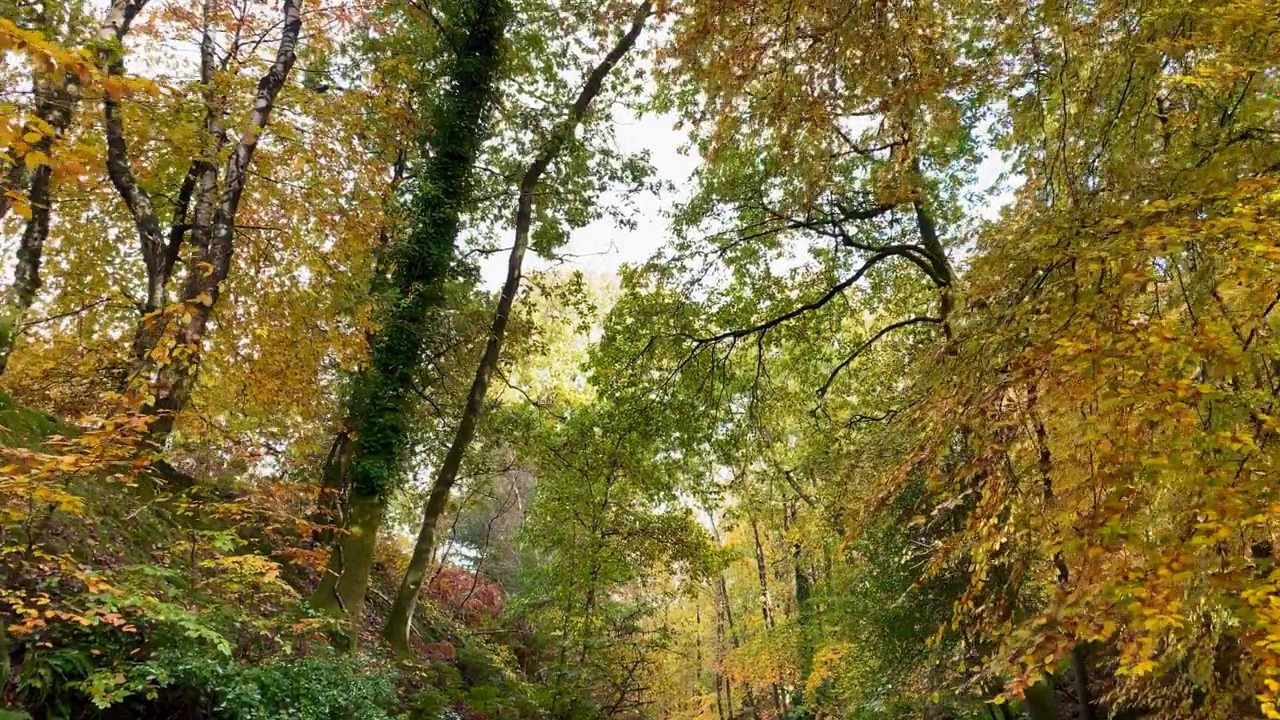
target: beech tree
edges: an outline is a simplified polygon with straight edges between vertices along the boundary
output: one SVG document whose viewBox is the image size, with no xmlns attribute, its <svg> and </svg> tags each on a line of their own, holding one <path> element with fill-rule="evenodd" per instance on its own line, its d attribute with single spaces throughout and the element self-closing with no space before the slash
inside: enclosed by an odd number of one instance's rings
<svg viewBox="0 0 1280 720">
<path fill-rule="evenodd" d="M 200 73 L 205 114 L 203 145 L 178 187 L 169 232 L 164 234 L 149 191 L 140 186 L 131 165 L 117 98 L 124 69 L 122 41 L 147 0 L 113 0 L 99 31 L 99 61 L 106 72 L 103 113 L 107 147 L 107 169 L 111 182 L 128 208 L 137 230 L 140 252 L 146 272 L 146 295 L 131 348 L 136 364 L 130 379 L 130 395 L 138 399 L 144 412 L 158 416 L 150 432 L 161 441 L 172 428 L 173 416 L 186 402 L 199 360 L 206 328 L 230 268 L 235 238 L 235 224 L 253 158 L 280 92 L 293 69 L 302 22 L 301 0 L 286 0 L 282 6 L 279 41 L 267 71 L 259 78 L 247 126 L 232 138 L 223 116 L 229 102 L 216 91 L 216 73 L 225 72 L 230 64 L 245 65 L 269 30 L 263 29 L 257 39 L 244 12 L 226 34 L 232 39 L 220 58 L 215 41 L 215 9 L 211 0 L 204 3 L 201 16 Z M 187 272 L 173 308 L 168 301 L 168 285 L 185 243 L 192 251 L 184 260 Z M 231 149 L 222 169 L 218 161 L 228 143 Z"/>
</svg>

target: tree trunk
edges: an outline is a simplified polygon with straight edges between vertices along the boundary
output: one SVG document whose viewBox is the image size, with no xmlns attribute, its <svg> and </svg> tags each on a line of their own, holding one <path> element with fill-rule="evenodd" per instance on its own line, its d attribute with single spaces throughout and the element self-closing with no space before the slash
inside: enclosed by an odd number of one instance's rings
<svg viewBox="0 0 1280 720">
<path fill-rule="evenodd" d="M 768 632 L 774 629 L 774 621 L 772 613 L 772 604 L 768 582 L 767 563 L 756 520 L 753 516 L 750 522 L 754 545 L 758 579 L 760 586 L 761 612 L 764 625 Z M 782 683 L 780 679 L 773 684 L 771 691 L 774 705 L 779 717 L 785 713 L 782 690 Z"/>
<path fill-rule="evenodd" d="M 345 619 L 348 624 L 344 643 L 347 649 L 353 649 L 358 643 L 360 627 L 358 622 L 361 617 L 374 557 L 374 551 L 383 516 L 383 504 L 378 497 L 359 496 L 352 498 L 347 507 L 347 517 L 344 531 L 335 544 L 327 569 L 312 599 L 312 604 L 318 609 L 332 616 Z"/>
<path fill-rule="evenodd" d="M 810 579 L 804 569 L 803 545 L 798 536 L 791 543 L 794 584 L 795 603 L 800 635 L 800 686 L 803 687 L 812 671 L 814 650 L 811 634 L 812 610 L 810 603 L 811 591 Z M 792 499 L 787 505 L 792 531 L 797 532 L 798 509 L 796 501 Z"/>
<path fill-rule="evenodd" d="M 4 371 L 21 329 L 24 317 L 34 302 L 41 283 L 40 270 L 44 245 L 49 233 L 52 210 L 52 169 L 48 162 L 37 166 L 30 172 L 28 198 L 30 215 L 19 243 L 13 284 L 3 299 L 3 305 L 0 309 L 0 375 Z M 55 71 L 51 74 L 37 70 L 32 73 L 36 104 L 36 115 L 52 132 L 43 134 L 29 152 L 38 152 L 48 158 L 54 143 L 69 127 L 79 95 L 79 88 L 73 78 Z M 19 164 L 25 167 L 25 157 Z"/>
<path fill-rule="evenodd" d="M 108 177 L 133 216 L 147 277 L 147 294 L 133 341 L 134 364 L 124 406 L 155 416 L 149 434 L 153 444 L 162 445 L 173 425 L 173 415 L 186 404 L 199 362 L 204 333 L 230 267 L 234 241 L 234 226 L 252 160 L 278 97 L 293 68 L 301 27 L 301 0 L 283 0 L 281 35 L 271 67 L 259 80 L 248 123 L 226 161 L 220 177 L 213 160 L 221 152 L 226 133 L 221 123 L 222 103 L 210 94 L 205 96 L 207 145 L 205 156 L 192 165 L 181 186 L 174 227 L 167 237 L 163 234 L 150 194 L 138 183 L 130 164 L 117 100 L 108 92 L 103 97 Z M 109 76 L 124 75 L 122 39 L 147 0 L 113 0 L 99 28 L 98 59 Z M 190 233 L 197 251 L 190 260 L 178 310 L 167 313 L 166 288 L 186 230 L 183 222 L 191 195 L 198 190 L 195 216 Z M 210 30 L 214 5 L 206 0 L 201 53 L 201 77 L 210 86 L 215 72 L 214 44 Z"/>
<path fill-rule="evenodd" d="M 1089 677 L 1087 669 L 1087 650 L 1084 645 L 1077 644 L 1072 650 L 1071 661 L 1075 691 L 1077 696 L 1078 708 L 1077 720 L 1096 720 L 1096 713 L 1091 697 L 1089 683 Z"/>
<path fill-rule="evenodd" d="M 301 31 L 301 0 L 285 0 L 282 13 L 283 30 L 273 63 L 259 81 L 247 128 L 243 131 L 219 178 L 213 161 L 224 142 L 226 131 L 221 124 L 222 104 L 212 97 L 206 99 L 207 116 L 206 131 L 210 136 L 209 154 L 198 167 L 199 186 L 190 241 L 197 251 L 189 263 L 180 298 L 181 310 L 168 316 L 165 330 L 146 337 L 172 338 L 172 347 L 165 361 L 155 355 L 156 346 L 139 348 L 147 353 L 139 378 L 151 379 L 150 389 L 140 405 L 143 411 L 156 417 L 151 426 L 151 440 L 161 445 L 173 428 L 174 416 L 187 404 L 199 365 L 204 336 L 225 279 L 229 276 L 234 246 L 236 220 L 252 160 L 278 97 L 296 62 L 296 48 Z M 206 35 L 202 61 L 202 74 L 214 75 L 212 39 Z M 171 270 L 174 254 L 166 243 L 159 266 Z"/>
<path fill-rule="evenodd" d="M 721 595 L 718 590 L 714 593 L 716 613 L 716 644 L 714 661 L 715 665 L 715 677 L 717 688 L 717 705 L 720 717 L 727 720 L 733 716 L 733 705 L 731 689 L 728 679 L 723 676 L 723 669 L 726 653 L 726 634 L 725 630 L 726 614 Z M 721 688 L 722 684 L 724 700 L 721 705 Z"/>
<path fill-rule="evenodd" d="M 350 468 L 350 504 L 381 517 L 390 496 L 400 484 L 404 452 L 415 406 L 414 377 L 421 364 L 430 312 L 442 304 L 463 211 L 471 201 L 473 171 L 486 133 L 488 113 L 495 89 L 509 13 L 507 0 L 471 0 L 461 11 L 465 36 L 458 39 L 449 75 L 453 80 L 427 123 L 432 133 L 410 213 L 412 219 L 408 236 L 390 249 L 393 269 L 388 288 L 398 296 L 381 310 L 380 328 L 373 339 L 369 367 L 355 379 L 347 415 L 349 427 L 355 439 Z M 345 540 L 335 545 L 334 555 L 345 554 L 345 562 L 330 561 L 341 577 L 333 583 L 363 597 L 369 575 L 359 570 L 372 564 L 373 543 L 347 548 Z M 336 605 L 323 585 L 313 599 L 316 605 L 342 616 L 355 627 L 359 625 L 361 605 Z M 398 594 L 392 617 L 405 648 L 411 621 L 411 604 Z M 411 564 L 415 599 L 426 571 L 423 558 Z M 437 501 L 437 516 L 448 496 L 446 487 Z M 434 538 L 434 518 L 428 533 Z"/>
<path fill-rule="evenodd" d="M 0 184 L 0 221 L 5 217 L 13 205 L 13 196 L 21 194 L 27 181 L 26 167 L 22 159 L 11 148 L 6 154 L 9 168 Z"/>
<path fill-rule="evenodd" d="M 347 483 L 351 458 L 353 453 L 354 445 L 349 433 L 342 429 L 336 436 L 324 463 L 320 486 L 317 496 L 316 507 L 309 519 L 313 526 L 311 543 L 313 548 L 326 546 L 334 540 L 336 530 L 344 525 L 343 518 L 348 490 Z"/>
<path fill-rule="evenodd" d="M 509 258 L 506 278 L 493 316 L 485 351 L 477 368 L 454 438 L 434 480 L 409 565 L 384 631 L 384 636 L 392 646 L 403 652 L 408 650 L 408 635 L 426 574 L 434 553 L 436 528 L 482 415 L 489 385 L 499 362 L 506 329 L 521 280 L 523 260 L 527 249 L 531 229 L 534 197 L 542 175 L 550 164 L 560 153 L 598 94 L 609 72 L 635 44 L 651 11 L 650 0 L 643 0 L 637 9 L 630 28 L 591 73 L 567 115 L 555 129 L 522 177 L 516 213 L 514 242 Z"/>
<path fill-rule="evenodd" d="M 695 597 L 694 601 L 696 634 L 695 635 L 695 686 L 700 692 L 703 688 L 702 684 L 703 678 L 702 622 L 701 615 L 701 605 L 699 599 Z"/>
<path fill-rule="evenodd" d="M 1056 699 L 1052 683 L 1049 679 L 1045 678 L 1026 690 L 1024 697 L 1026 709 L 1030 720 L 1058 720 Z"/>
</svg>

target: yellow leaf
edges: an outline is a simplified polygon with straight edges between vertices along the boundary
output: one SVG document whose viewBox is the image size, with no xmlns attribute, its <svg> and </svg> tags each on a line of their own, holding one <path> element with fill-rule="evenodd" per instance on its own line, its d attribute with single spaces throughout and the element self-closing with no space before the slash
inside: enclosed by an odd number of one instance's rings
<svg viewBox="0 0 1280 720">
<path fill-rule="evenodd" d="M 47 155 L 39 151 L 34 150 L 27 153 L 24 157 L 24 163 L 28 169 L 33 170 L 40 165 L 49 165 L 50 161 Z"/>
</svg>

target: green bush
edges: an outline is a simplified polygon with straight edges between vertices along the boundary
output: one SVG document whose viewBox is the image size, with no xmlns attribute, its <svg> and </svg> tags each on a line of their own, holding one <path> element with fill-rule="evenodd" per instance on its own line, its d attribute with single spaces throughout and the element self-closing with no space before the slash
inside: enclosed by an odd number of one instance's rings
<svg viewBox="0 0 1280 720">
<path fill-rule="evenodd" d="M 359 718 L 366 720 L 391 720 L 390 710 L 395 706 L 395 687 L 393 673 L 381 668 L 366 668 L 360 657 L 344 657 L 335 654 L 282 660 L 258 665 L 244 665 L 214 656 L 174 657 L 156 656 L 150 664 L 168 677 L 171 687 L 199 696 L 217 720 L 344 720 Z"/>
</svg>

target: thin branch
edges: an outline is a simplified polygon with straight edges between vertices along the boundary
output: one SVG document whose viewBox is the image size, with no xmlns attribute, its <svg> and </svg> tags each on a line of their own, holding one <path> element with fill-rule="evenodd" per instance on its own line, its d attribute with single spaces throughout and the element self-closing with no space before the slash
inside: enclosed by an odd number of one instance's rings
<svg viewBox="0 0 1280 720">
<path fill-rule="evenodd" d="M 749 328 L 734 330 L 711 336 L 691 339 L 699 345 L 715 343 L 730 339 L 738 339 L 771 329 L 813 310 L 820 309 L 860 280 L 873 267 L 880 262 L 894 256 L 906 256 L 911 249 L 909 245 L 893 245 L 885 248 L 868 258 L 856 272 L 845 280 L 831 287 L 818 299 L 800 306 L 788 312 Z"/>
<path fill-rule="evenodd" d="M 24 331 L 31 327 L 78 315 L 108 303 L 112 298 L 108 296 L 82 305 L 74 309 L 61 313 L 23 322 L 20 327 Z"/>
<path fill-rule="evenodd" d="M 923 323 L 941 324 L 945 318 L 925 316 L 918 316 L 887 325 L 863 343 L 851 354 L 831 371 L 827 379 L 817 393 L 819 397 L 824 396 L 839 374 L 877 341 L 885 335 L 894 330 L 911 325 Z"/>
</svg>

